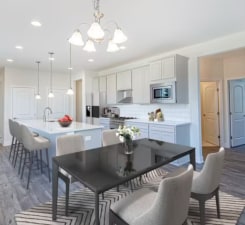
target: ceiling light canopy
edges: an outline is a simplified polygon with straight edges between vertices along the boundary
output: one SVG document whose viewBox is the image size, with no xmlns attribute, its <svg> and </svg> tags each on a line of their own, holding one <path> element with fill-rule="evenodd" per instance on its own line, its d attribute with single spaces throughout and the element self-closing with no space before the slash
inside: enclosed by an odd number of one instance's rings
<svg viewBox="0 0 245 225">
<path fill-rule="evenodd" d="M 104 29 L 101 25 L 100 21 L 103 17 L 104 15 L 100 10 L 100 0 L 94 0 L 94 16 L 95 20 L 91 25 L 87 32 L 87 40 L 83 50 L 89 52 L 95 52 L 96 50 L 94 43 L 102 43 L 105 39 L 105 31 L 111 32 L 108 28 Z M 107 52 L 115 52 L 120 50 L 120 44 L 125 42 L 127 41 L 127 37 L 114 21 L 114 23 L 112 23 L 116 25 L 116 29 L 114 30 L 113 37 L 110 37 L 108 43 Z M 83 38 L 82 34 L 79 29 L 76 29 L 72 35 L 68 40 L 71 44 L 79 46 L 83 46 L 84 44 Z M 84 24 L 88 24 L 86 23 L 81 23 Z"/>
</svg>

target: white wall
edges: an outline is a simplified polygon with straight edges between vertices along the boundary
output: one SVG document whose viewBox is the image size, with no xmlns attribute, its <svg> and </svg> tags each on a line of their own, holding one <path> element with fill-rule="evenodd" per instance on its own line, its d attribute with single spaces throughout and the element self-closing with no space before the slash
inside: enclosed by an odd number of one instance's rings
<svg viewBox="0 0 245 225">
<path fill-rule="evenodd" d="M 4 109 L 3 104 L 4 106 L 4 84 L 3 86 L 4 82 L 4 68 L 1 68 L 0 71 L 0 143 L 3 143 L 3 123 Z"/>
<path fill-rule="evenodd" d="M 191 137 L 191 141 L 190 145 L 196 147 L 196 154 L 197 162 L 203 162 L 201 147 L 202 146 L 201 139 L 201 129 L 200 106 L 200 88 L 199 65 L 199 57 L 209 55 L 243 47 L 245 46 L 245 32 L 235 33 L 237 34 L 230 35 L 206 42 L 180 49 L 179 49 L 149 58 L 143 60 L 137 61 L 118 67 L 107 69 L 109 70 L 100 71 L 99 75 L 109 74 L 113 72 L 127 68 L 146 64 L 155 59 L 173 54 L 178 54 L 183 55 L 189 57 L 188 67 L 189 79 L 189 105 L 185 107 L 189 109 L 189 116 L 191 123 L 191 131 L 190 133 Z M 176 109 L 181 116 L 183 109 L 178 109 L 178 104 Z M 135 106 L 131 108 L 135 110 Z M 144 110 L 147 110 L 145 113 L 146 115 L 148 108 Z M 164 111 L 164 105 L 163 108 Z"/>
<path fill-rule="evenodd" d="M 37 71 L 33 70 L 20 69 L 12 68 L 7 68 L 6 66 L 4 73 L 4 120 L 3 129 L 4 139 L 3 144 L 6 145 L 10 143 L 11 138 L 9 132 L 8 123 L 8 119 L 12 117 L 12 104 L 11 106 L 12 97 L 11 88 L 16 87 L 33 87 L 37 90 Z M 42 118 L 43 114 L 43 110 L 48 104 L 48 97 L 47 97 L 50 86 L 50 72 L 40 72 L 40 94 L 42 98 L 39 100 L 37 100 L 37 118 Z M 60 74 L 53 73 L 53 89 L 64 89 L 64 94 L 68 88 L 68 78 L 69 80 L 68 74 L 64 74 L 58 73 Z M 66 112 L 70 114 L 72 112 Z"/>
</svg>

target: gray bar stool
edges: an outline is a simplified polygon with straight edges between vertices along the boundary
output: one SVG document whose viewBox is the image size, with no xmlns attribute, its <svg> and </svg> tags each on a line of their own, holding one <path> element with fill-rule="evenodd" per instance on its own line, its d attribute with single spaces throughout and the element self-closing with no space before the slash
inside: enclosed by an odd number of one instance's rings
<svg viewBox="0 0 245 225">
<path fill-rule="evenodd" d="M 10 150 L 9 156 L 9 160 L 11 160 L 12 152 L 13 154 L 13 159 L 14 157 L 14 153 L 15 149 L 16 139 L 14 131 L 14 123 L 13 125 L 14 121 L 11 119 L 8 120 L 9 124 L 9 130 L 12 137 L 11 145 Z"/>
<path fill-rule="evenodd" d="M 22 180 L 24 172 L 25 167 L 29 167 L 28 177 L 27 184 L 27 189 L 29 188 L 29 184 L 31 175 L 31 172 L 33 168 L 34 154 L 36 151 L 36 155 L 38 150 L 44 150 L 45 148 L 46 154 L 46 160 L 47 164 L 46 164 L 48 171 L 49 182 L 51 181 L 50 174 L 49 162 L 48 149 L 50 146 L 50 142 L 48 139 L 41 136 L 34 137 L 33 134 L 26 126 L 22 125 L 21 126 L 21 131 L 23 147 L 25 156 L 24 155 L 24 160 L 22 168 L 21 177 Z M 43 162 L 41 160 L 41 173 L 42 171 L 42 164 Z M 27 155 L 29 155 L 29 161 L 27 161 Z"/>
</svg>

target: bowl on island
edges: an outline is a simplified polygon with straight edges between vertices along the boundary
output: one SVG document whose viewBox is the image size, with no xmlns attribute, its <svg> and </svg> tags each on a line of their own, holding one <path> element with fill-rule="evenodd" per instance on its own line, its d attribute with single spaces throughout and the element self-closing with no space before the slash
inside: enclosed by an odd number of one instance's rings
<svg viewBox="0 0 245 225">
<path fill-rule="evenodd" d="M 69 115 L 65 115 L 64 117 L 58 120 L 58 124 L 59 123 L 61 127 L 66 127 L 70 126 L 71 122 L 72 124 L 72 119 Z"/>
</svg>

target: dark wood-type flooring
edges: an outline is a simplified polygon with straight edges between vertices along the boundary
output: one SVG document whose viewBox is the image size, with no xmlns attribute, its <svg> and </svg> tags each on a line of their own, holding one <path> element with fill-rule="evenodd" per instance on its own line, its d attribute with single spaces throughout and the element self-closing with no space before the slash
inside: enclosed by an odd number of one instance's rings
<svg viewBox="0 0 245 225">
<path fill-rule="evenodd" d="M 41 204 L 51 200 L 51 192 L 52 194 L 51 184 L 48 180 L 47 176 L 41 175 L 39 171 L 35 171 L 32 175 L 30 186 L 29 190 L 26 190 L 26 184 L 27 172 L 24 176 L 23 180 L 20 180 L 17 170 L 18 166 L 14 169 L 8 158 L 9 148 L 0 146 L 0 225 L 15 225 L 14 215 L 19 212 Z M 244 199 L 245 197 L 245 146 L 233 149 L 227 149 L 226 152 L 224 168 L 220 188 L 223 191 Z M 71 185 L 71 191 L 82 187 L 81 184 L 76 183 Z M 165 169 L 170 171 L 176 167 L 169 165 L 171 166 L 165 166 Z M 59 195 L 63 195 L 64 191 L 61 187 L 59 190 Z M 198 170 L 202 169 L 202 165 L 197 165 Z"/>
</svg>

